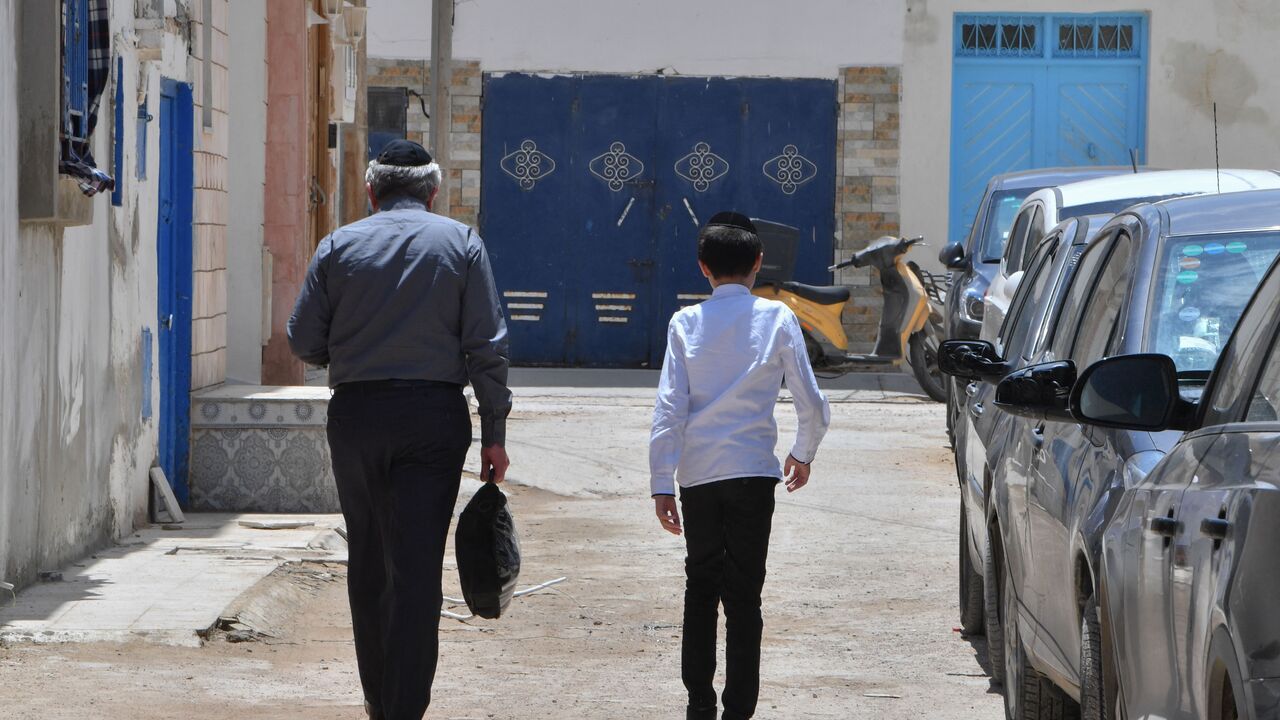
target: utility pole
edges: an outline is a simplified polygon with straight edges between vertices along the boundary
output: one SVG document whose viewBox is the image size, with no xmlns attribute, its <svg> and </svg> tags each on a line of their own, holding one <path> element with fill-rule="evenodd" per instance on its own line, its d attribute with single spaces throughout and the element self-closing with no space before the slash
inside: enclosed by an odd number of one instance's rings
<svg viewBox="0 0 1280 720">
<path fill-rule="evenodd" d="M 454 0 L 432 0 L 431 91 L 431 114 L 429 126 L 429 149 L 435 160 L 442 168 L 444 176 L 434 207 L 439 214 L 448 215 L 451 205 L 449 134 L 451 123 L 451 76 L 452 44 L 454 9 Z"/>
</svg>

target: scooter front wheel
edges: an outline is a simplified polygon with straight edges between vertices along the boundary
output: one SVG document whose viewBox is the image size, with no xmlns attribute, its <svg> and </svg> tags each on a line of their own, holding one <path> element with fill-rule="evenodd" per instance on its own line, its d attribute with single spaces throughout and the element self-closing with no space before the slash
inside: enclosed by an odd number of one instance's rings
<svg viewBox="0 0 1280 720">
<path fill-rule="evenodd" d="M 947 377 L 941 373 L 938 363 L 938 348 L 928 335 L 927 328 L 911 335 L 908 344 L 908 361 L 912 369 L 913 374 L 924 391 L 935 402 L 946 402 L 948 397 L 948 386 Z"/>
</svg>

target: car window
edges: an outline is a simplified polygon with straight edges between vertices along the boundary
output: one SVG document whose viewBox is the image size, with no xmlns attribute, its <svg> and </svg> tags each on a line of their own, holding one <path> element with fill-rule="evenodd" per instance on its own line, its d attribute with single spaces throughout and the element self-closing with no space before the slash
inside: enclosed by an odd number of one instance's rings
<svg viewBox="0 0 1280 720">
<path fill-rule="evenodd" d="M 1024 248 L 1036 248 L 1044 237 L 1045 231 L 1043 217 L 1044 213 L 1042 207 L 1037 206 L 1028 227 L 1027 233 L 1027 237 L 1024 244 Z M 1025 270 L 1031 265 L 1031 258 L 1029 253 L 1026 252 L 1022 269 Z"/>
<path fill-rule="evenodd" d="M 1097 278 L 1097 272 L 1112 247 L 1112 239 L 1103 239 L 1089 245 L 1078 259 L 1071 285 L 1057 314 L 1050 345 L 1054 358 L 1065 360 L 1069 355 L 1082 308 L 1088 297 Z"/>
<path fill-rule="evenodd" d="M 1262 367 L 1262 371 L 1256 388 L 1250 400 L 1245 417 L 1245 422 L 1275 422 L 1280 419 L 1280 342 L 1273 342 L 1268 356 Z M 1256 345 L 1263 345 L 1257 341 L 1264 337 L 1275 340 L 1271 333 L 1254 333 L 1253 339 Z M 1215 395 L 1215 402 L 1219 399 Z"/>
<path fill-rule="evenodd" d="M 1011 275 L 1023 268 L 1023 256 L 1026 246 L 1025 241 L 1028 228 L 1034 209 L 1026 208 L 1019 215 L 1015 221 L 1013 228 L 1009 236 L 1008 244 L 1005 250 L 1005 264 L 1006 272 Z"/>
<path fill-rule="evenodd" d="M 1274 301 L 1280 281 L 1280 272 L 1272 270 L 1272 276 L 1261 285 L 1235 328 L 1214 369 L 1211 385 L 1202 401 L 1205 407 L 1203 426 L 1210 426 L 1239 421 L 1243 417 L 1255 421 L 1265 420 L 1266 407 L 1259 405 L 1255 407 L 1249 395 L 1257 381 L 1259 392 L 1266 392 L 1267 404 L 1273 405 L 1280 401 L 1275 393 L 1264 388 L 1275 388 L 1280 378 L 1268 382 L 1267 377 L 1280 375 L 1280 368 L 1270 366 L 1277 361 L 1278 348 L 1268 349 L 1277 333 L 1276 325 L 1280 320 L 1280 308 Z M 1261 373 L 1263 377 L 1260 382 L 1257 376 Z"/>
<path fill-rule="evenodd" d="M 1280 249 L 1280 232 L 1171 237 L 1164 239 L 1157 261 L 1146 350 L 1171 356 L 1180 372 L 1212 370 L 1256 288 Z"/>
<path fill-rule="evenodd" d="M 1115 336 L 1119 316 L 1132 276 L 1129 266 L 1131 244 L 1127 235 L 1121 232 L 1113 243 L 1114 247 L 1101 272 L 1093 293 L 1087 299 L 1076 334 L 1074 346 L 1070 357 L 1075 363 L 1078 370 L 1082 370 L 1103 357 Z"/>
<path fill-rule="evenodd" d="M 1052 273 L 1052 266 L 1057 243 L 1046 243 L 1033 258 L 1033 267 L 1027 274 L 1015 294 L 1012 305 L 1013 310 L 1006 318 L 1000 330 L 1000 347 L 1003 356 L 1007 359 L 1019 354 L 1025 354 L 1025 343 L 1034 323 L 1035 313 Z"/>
<path fill-rule="evenodd" d="M 1019 209 L 1025 199 L 1035 188 L 998 191 L 993 194 L 987 214 L 982 242 L 981 256 L 984 262 L 989 263 L 999 262 L 1003 255 L 1006 244 Z"/>
<path fill-rule="evenodd" d="M 1156 196 L 1114 199 L 1062 208 L 1059 214 L 1059 220 L 1074 217 L 1081 217 L 1091 215 L 1114 215 L 1135 205 L 1160 201 L 1187 195 L 1187 193 Z"/>
</svg>

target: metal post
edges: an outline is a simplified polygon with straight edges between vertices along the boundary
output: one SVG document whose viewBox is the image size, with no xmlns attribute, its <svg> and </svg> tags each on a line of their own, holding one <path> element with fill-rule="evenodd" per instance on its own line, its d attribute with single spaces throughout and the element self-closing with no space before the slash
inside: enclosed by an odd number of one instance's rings
<svg viewBox="0 0 1280 720">
<path fill-rule="evenodd" d="M 451 205 L 449 134 L 451 123 L 451 70 L 454 0 L 432 0 L 433 6 L 432 20 L 431 87 L 431 115 L 429 127 L 429 150 L 444 172 L 443 182 L 435 201 L 434 208 L 438 214 L 448 215 Z"/>
</svg>

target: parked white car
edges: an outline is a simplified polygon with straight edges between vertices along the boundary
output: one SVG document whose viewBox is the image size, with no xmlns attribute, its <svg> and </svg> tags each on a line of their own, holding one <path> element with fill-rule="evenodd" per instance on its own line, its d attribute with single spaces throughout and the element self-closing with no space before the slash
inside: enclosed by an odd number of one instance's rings
<svg viewBox="0 0 1280 720">
<path fill-rule="evenodd" d="M 1114 214 L 1134 205 L 1182 196 L 1280 188 L 1280 173 L 1271 170 L 1211 169 L 1150 171 L 1094 179 L 1040 190 L 1030 195 L 1021 205 L 1006 242 L 999 270 L 993 278 L 985 299 L 981 339 L 993 342 L 999 331 L 1013 296 L 1030 259 L 1030 252 L 1060 221 L 1073 217 Z"/>
</svg>

